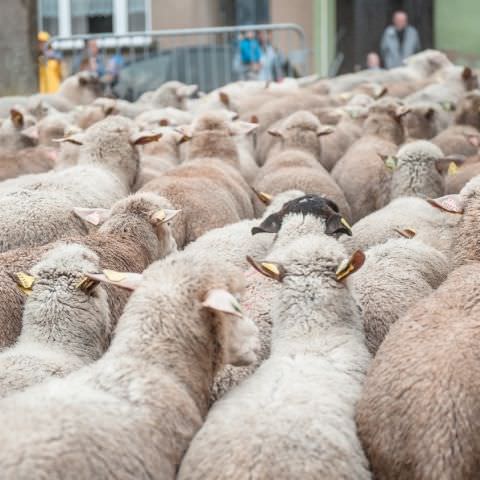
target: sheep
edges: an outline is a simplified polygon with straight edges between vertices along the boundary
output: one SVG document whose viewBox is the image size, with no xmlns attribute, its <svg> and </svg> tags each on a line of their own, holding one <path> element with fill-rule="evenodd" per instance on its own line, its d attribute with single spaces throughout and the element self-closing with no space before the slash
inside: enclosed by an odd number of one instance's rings
<svg viewBox="0 0 480 480">
<path fill-rule="evenodd" d="M 480 175 L 480 164 L 478 154 L 472 157 L 466 158 L 464 163 L 458 168 L 451 166 L 448 170 L 445 179 L 445 194 L 455 194 L 459 193 L 469 180 L 478 175 Z"/>
<path fill-rule="evenodd" d="M 344 215 L 349 219 L 351 214 L 349 205 L 343 193 L 319 162 L 321 155 L 321 143 L 318 137 L 331 133 L 331 128 L 322 126 L 313 114 L 306 111 L 299 111 L 286 119 L 279 130 L 270 130 L 271 134 L 277 136 L 281 139 L 283 149 L 280 154 L 272 150 L 269 157 L 257 176 L 254 183 L 255 189 L 259 191 L 267 191 L 272 194 L 277 194 L 289 189 L 298 189 L 313 194 L 323 194 L 335 201 Z M 261 213 L 263 209 L 262 204 L 256 201 L 255 208 L 257 215 Z"/>
<path fill-rule="evenodd" d="M 250 261 L 264 275 L 281 283 L 271 309 L 274 320 L 271 355 L 256 372 L 212 407 L 204 424 L 193 440 L 180 466 L 178 479 L 231 478 L 293 479 L 344 478 L 371 479 L 367 461 L 356 433 L 354 415 L 370 356 L 365 346 L 363 329 L 359 313 L 347 288 L 338 282 L 346 273 L 341 266 L 347 254 L 336 240 L 323 236 L 308 235 L 293 242 L 284 249 L 268 255 L 268 261 Z M 357 252 L 349 262 L 355 270 L 361 266 L 362 252 Z"/>
<path fill-rule="evenodd" d="M 195 117 L 189 112 L 171 107 L 164 107 L 166 108 L 153 109 L 143 112 L 135 117 L 135 123 L 141 127 L 145 127 L 155 125 L 159 125 L 163 126 L 170 125 L 175 126 L 184 125 L 188 125 L 192 123 Z"/>
<path fill-rule="evenodd" d="M 146 112 L 151 111 L 152 107 L 147 103 L 138 103 L 140 102 L 133 103 L 126 100 L 118 99 L 114 100 L 110 98 L 100 97 L 95 100 L 92 105 L 93 106 L 102 108 L 104 110 L 112 109 L 112 113 L 115 113 L 133 120 L 138 116 Z"/>
<path fill-rule="evenodd" d="M 476 128 L 466 125 L 452 125 L 444 130 L 434 137 L 431 141 L 439 147 L 446 156 L 451 155 L 458 155 L 471 156 L 476 154 L 480 144 L 480 134 Z"/>
<path fill-rule="evenodd" d="M 365 330 L 366 343 L 370 353 L 375 354 L 391 326 L 409 307 L 430 294 L 446 279 L 449 271 L 449 264 L 446 256 L 437 250 L 415 239 L 391 239 L 384 243 L 370 248 L 365 253 L 365 262 L 360 272 L 347 279 L 347 285 L 361 312 Z M 407 235 L 409 230 L 406 234 L 400 231 L 400 235 Z"/>
<path fill-rule="evenodd" d="M 99 229 L 86 236 L 74 236 L 62 238 L 62 242 L 81 244 L 95 252 L 99 256 L 101 268 L 112 270 L 141 272 L 151 263 L 177 250 L 169 225 L 172 219 L 178 214 L 167 200 L 150 193 L 137 193 L 119 201 L 110 209 L 93 209 L 77 208 L 72 211 L 82 223 L 95 224 Z M 16 286 L 12 276 L 19 271 L 29 271 L 40 258 L 55 247 L 58 243 L 51 243 L 42 246 L 31 248 L 21 248 L 0 254 L 0 289 L 3 300 L 0 310 L 0 349 L 13 343 L 21 331 L 21 314 L 25 298 Z M 128 298 L 128 292 L 106 285 L 113 326 L 115 325 Z"/>
<path fill-rule="evenodd" d="M 375 478 L 403 480 L 432 479 L 475 479 L 478 475 L 480 453 L 477 434 L 478 416 L 478 361 L 477 336 L 480 311 L 478 304 L 478 292 L 480 288 L 480 267 L 477 262 L 454 270 L 442 285 L 426 299 L 420 301 L 392 326 L 371 365 L 356 412 L 358 433 L 370 462 Z"/>
<path fill-rule="evenodd" d="M 87 105 L 93 102 L 101 93 L 101 84 L 97 74 L 90 72 L 84 71 L 68 77 L 62 82 L 57 92 L 53 94 L 37 94 L 30 96 L 27 102 L 27 108 L 31 110 L 35 109 L 40 102 L 51 105 L 57 110 L 61 112 L 68 112 L 78 105 Z"/>
<path fill-rule="evenodd" d="M 252 229 L 252 235 L 275 234 L 275 238 L 270 240 L 268 246 L 271 253 L 282 250 L 299 237 L 314 234 L 318 236 L 330 235 L 338 237 L 342 234 L 351 235 L 350 227 L 343 217 L 339 214 L 337 205 L 328 199 L 312 195 L 307 195 L 285 203 L 281 210 L 266 217 L 259 225 Z M 249 269 L 245 274 L 247 285 L 244 297 L 244 307 L 259 328 L 261 347 L 257 360 L 250 367 L 236 368 L 227 366 L 218 373 L 212 391 L 212 401 L 217 400 L 257 369 L 260 364 L 270 355 L 270 344 L 272 324 L 270 313 L 270 304 L 272 299 L 278 291 L 278 284 L 272 284 L 262 277 L 255 275 L 254 269 Z"/>
<path fill-rule="evenodd" d="M 478 80 L 477 76 L 470 67 L 463 67 L 454 65 L 443 69 L 441 73 L 442 78 L 442 82 L 429 85 L 420 90 L 413 93 L 403 100 L 408 104 L 413 104 L 417 102 L 436 102 L 440 104 L 447 102 L 451 104 L 456 104 L 462 97 L 465 93 L 478 87 Z"/>
<path fill-rule="evenodd" d="M 404 142 L 404 132 L 402 124 L 402 117 L 408 113 L 409 109 L 388 98 L 384 98 L 378 101 L 370 107 L 368 116 L 364 123 L 363 136 L 352 145 L 334 167 L 332 171 L 332 177 L 344 193 L 352 212 L 352 221 L 356 222 L 365 216 L 388 203 L 391 172 L 385 168 L 384 164 L 378 155 L 382 154 L 388 156 L 396 154 L 397 146 Z"/>
<path fill-rule="evenodd" d="M 405 135 L 407 140 L 418 139 L 430 139 L 434 137 L 443 130 L 448 127 L 450 122 L 448 113 L 442 107 L 435 103 L 431 102 L 418 102 L 409 106 L 409 112 L 403 118 L 402 122 L 405 129 Z"/>
<path fill-rule="evenodd" d="M 0 126 L 0 147 L 14 150 L 33 146 L 37 143 L 35 140 L 24 134 L 24 132 L 34 125 L 36 121 L 34 117 L 26 112 L 23 108 L 16 106 L 11 109 L 9 118 L 2 122 Z"/>
<path fill-rule="evenodd" d="M 443 214 L 448 218 L 444 221 L 449 221 L 453 217 L 459 221 L 452 240 L 452 250 L 453 264 L 457 267 L 480 259 L 480 246 L 477 233 L 478 229 L 478 212 L 479 208 L 478 195 L 480 188 L 480 176 L 476 176 L 469 181 L 462 189 L 459 194 L 453 195 L 449 195 L 436 199 L 431 199 L 430 203 L 448 214 Z"/>
<path fill-rule="evenodd" d="M 33 143 L 43 145 L 54 147 L 59 147 L 55 140 L 64 137 L 73 122 L 72 118 L 69 114 L 55 113 L 46 116 L 30 127 L 23 130 L 22 132 L 22 136 L 31 139 Z"/>
<path fill-rule="evenodd" d="M 359 249 L 366 250 L 378 244 L 383 243 L 392 238 L 398 238 L 398 230 L 403 231 L 407 229 L 413 230 L 416 234 L 415 238 L 436 249 L 450 258 L 453 236 L 459 220 L 459 215 L 447 215 L 432 206 L 424 199 L 416 197 L 401 197 L 394 200 L 381 209 L 368 215 L 353 225 L 351 238 L 344 238 L 340 239 L 348 249 Z"/>
<path fill-rule="evenodd" d="M 187 99 L 193 95 L 198 89 L 198 85 L 187 85 L 181 82 L 175 81 L 170 81 L 161 85 L 151 96 L 151 98 L 142 96 L 136 102 L 138 105 L 147 101 L 152 106 L 158 108 L 171 107 L 183 110 L 187 110 Z"/>
<path fill-rule="evenodd" d="M 20 272 L 16 273 L 18 285 L 28 296 L 24 307 L 22 332 L 14 346 L 0 353 L 0 398 L 44 381 L 53 376 L 62 377 L 79 368 L 98 359 L 106 351 L 112 331 L 112 327 L 106 292 L 98 283 L 86 277 L 86 273 L 95 272 L 100 268 L 98 256 L 86 247 L 76 244 L 60 244 L 45 255 L 31 270 L 31 275 Z"/>
<path fill-rule="evenodd" d="M 195 433 L 199 429 L 208 410 L 209 389 L 216 370 L 225 363 L 246 364 L 254 360 L 257 347 L 256 329 L 250 319 L 244 316 L 235 295 L 241 294 L 242 282 L 238 270 L 209 258 L 203 259 L 179 253 L 162 262 L 157 262 L 144 272 L 136 289 L 119 321 L 110 347 L 103 357 L 93 364 L 62 379 L 54 379 L 3 400 L 0 415 L 2 421 L 0 467 L 4 478 L 28 479 L 54 476 L 65 478 L 73 476 L 78 479 L 105 478 L 113 476 L 124 479 L 145 478 L 174 479 L 182 457 Z M 28 463 L 19 460 L 27 451 Z"/>
<path fill-rule="evenodd" d="M 135 144 L 141 142 L 150 140 L 150 137 L 136 136 L 132 130 L 130 121 L 119 117 L 110 117 L 89 128 L 85 133 L 68 137 L 67 141 L 81 144 L 81 151 L 77 166 L 58 171 L 20 177 L 3 182 L 0 186 L 0 211 L 2 215 L 2 230 L 0 234 L 0 252 L 20 246 L 32 246 L 46 243 L 67 235 L 87 233 L 84 225 L 70 213 L 73 207 L 110 207 L 114 202 L 128 194 L 138 175 L 139 159 Z"/>
<path fill-rule="evenodd" d="M 196 240 L 185 247 L 184 252 L 195 252 L 199 255 L 204 255 L 208 252 L 214 252 L 215 257 L 223 259 L 227 264 L 234 265 L 239 268 L 246 268 L 245 260 L 246 256 L 260 257 L 265 253 L 271 245 L 272 239 L 270 235 L 252 235 L 252 229 L 258 228 L 259 219 L 246 219 L 241 221 L 208 231 Z M 268 204 L 263 216 L 260 220 L 265 220 L 273 214 L 281 210 L 284 204 L 292 200 L 305 196 L 305 193 L 298 190 L 289 190 L 272 197 L 261 192 L 259 194 Z M 287 209 L 280 214 L 280 216 L 286 214 Z"/>
<path fill-rule="evenodd" d="M 50 147 L 40 145 L 35 147 L 29 147 L 18 150 L 6 150 L 0 149 L 0 181 L 5 180 L 26 174 L 42 173 L 52 169 L 57 166 L 58 152 Z"/>
<path fill-rule="evenodd" d="M 172 129 L 163 128 L 160 130 L 156 130 L 156 132 L 161 132 L 161 137 L 155 142 L 149 143 L 144 145 L 141 151 L 140 162 L 141 170 L 134 189 L 137 190 L 160 174 L 172 169 L 180 163 L 180 146 L 184 140 L 184 135 Z"/>
<path fill-rule="evenodd" d="M 451 158 L 445 158 L 441 150 L 433 143 L 423 140 L 418 140 L 406 144 L 400 148 L 396 156 L 392 156 L 385 158 L 387 163 L 391 162 L 390 167 L 394 170 L 391 178 L 390 199 L 406 196 L 414 196 L 435 197 L 443 195 L 445 190 L 445 179 L 443 173 L 447 173 L 444 165 L 452 162 Z M 455 162 L 461 163 L 461 159 L 456 159 Z"/>
<path fill-rule="evenodd" d="M 480 90 L 476 89 L 469 92 L 460 100 L 457 106 L 455 114 L 455 124 L 469 125 L 476 128 L 478 130 L 480 130 Z"/>
</svg>

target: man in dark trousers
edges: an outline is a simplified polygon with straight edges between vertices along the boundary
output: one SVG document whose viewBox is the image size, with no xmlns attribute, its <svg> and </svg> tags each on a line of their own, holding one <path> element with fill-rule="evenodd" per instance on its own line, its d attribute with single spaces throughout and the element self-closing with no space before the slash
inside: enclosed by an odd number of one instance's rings
<svg viewBox="0 0 480 480">
<path fill-rule="evenodd" d="M 381 42 L 381 51 L 384 64 L 387 69 L 400 66 L 405 58 L 412 55 L 420 50 L 420 42 L 417 30 L 412 26 L 408 24 L 408 16 L 406 12 L 402 11 L 396 11 L 393 16 L 392 24 L 385 29 Z"/>
</svg>

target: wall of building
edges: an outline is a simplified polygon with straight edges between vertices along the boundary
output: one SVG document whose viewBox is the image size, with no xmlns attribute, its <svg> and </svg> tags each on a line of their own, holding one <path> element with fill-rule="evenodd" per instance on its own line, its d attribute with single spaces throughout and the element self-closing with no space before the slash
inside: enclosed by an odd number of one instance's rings
<svg viewBox="0 0 480 480">
<path fill-rule="evenodd" d="M 2 19 L 0 31 L 0 57 L 2 64 L 0 71 L 0 95 L 23 94 L 36 92 L 38 83 L 36 42 L 37 30 L 37 0 L 1 0 L 2 14 Z"/>
</svg>

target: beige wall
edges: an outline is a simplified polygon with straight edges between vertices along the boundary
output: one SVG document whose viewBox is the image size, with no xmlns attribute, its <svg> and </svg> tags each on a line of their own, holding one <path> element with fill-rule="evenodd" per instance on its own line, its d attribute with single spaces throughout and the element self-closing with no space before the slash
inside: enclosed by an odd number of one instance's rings
<svg viewBox="0 0 480 480">
<path fill-rule="evenodd" d="M 190 28 L 218 26 L 219 18 L 219 13 L 218 0 L 151 0 L 152 16 L 152 29 L 156 30 L 167 29 Z"/>
<path fill-rule="evenodd" d="M 270 0 L 271 23 L 295 23 L 302 27 L 305 32 L 306 40 L 306 47 L 310 53 L 308 59 L 310 69 L 313 61 L 312 49 L 314 36 L 314 4 L 313 0 Z M 292 46 L 288 47 L 293 41 L 286 34 L 281 34 L 278 41 L 275 45 L 284 51 L 298 48 L 299 44 L 295 41 Z"/>
</svg>

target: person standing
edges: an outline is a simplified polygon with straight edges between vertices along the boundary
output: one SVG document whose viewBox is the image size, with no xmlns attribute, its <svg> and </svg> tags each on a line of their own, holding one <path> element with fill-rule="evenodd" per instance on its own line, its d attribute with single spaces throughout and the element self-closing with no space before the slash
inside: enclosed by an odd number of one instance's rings
<svg viewBox="0 0 480 480">
<path fill-rule="evenodd" d="M 393 68 L 402 65 L 404 59 L 412 55 L 420 50 L 420 42 L 418 33 L 416 29 L 408 23 L 408 16 L 406 12 L 402 11 L 396 11 L 393 15 L 392 24 L 386 28 L 383 34 L 381 42 L 381 52 L 384 64 L 387 69 Z"/>
<path fill-rule="evenodd" d="M 41 31 L 37 35 L 39 56 L 39 93 L 55 93 L 58 89 L 62 81 L 63 76 L 62 67 L 62 56 L 60 52 L 56 52 L 49 43 L 50 35 L 46 31 Z"/>
<path fill-rule="evenodd" d="M 260 67 L 261 51 L 259 43 L 253 31 L 248 31 L 242 39 L 239 44 L 240 57 L 242 66 L 243 66 L 245 79 L 252 80 L 257 78 Z"/>
</svg>

